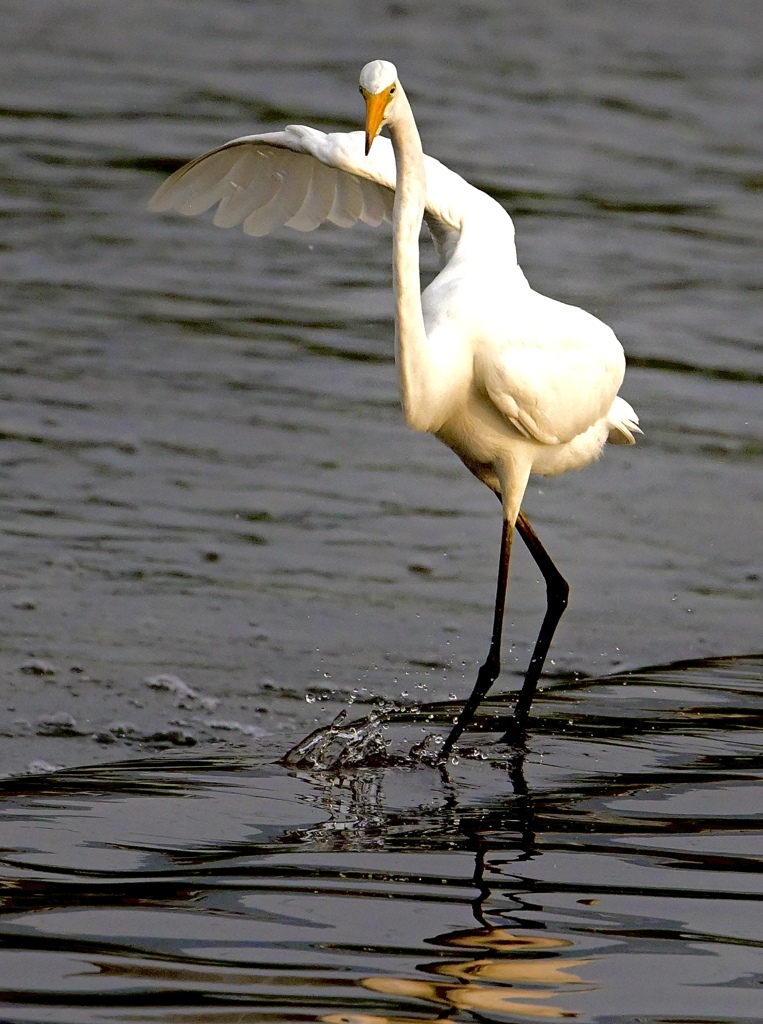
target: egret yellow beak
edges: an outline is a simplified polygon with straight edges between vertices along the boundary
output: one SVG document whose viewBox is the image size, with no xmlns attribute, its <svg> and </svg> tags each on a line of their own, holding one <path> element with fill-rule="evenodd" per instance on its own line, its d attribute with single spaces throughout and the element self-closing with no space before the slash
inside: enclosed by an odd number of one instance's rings
<svg viewBox="0 0 763 1024">
<path fill-rule="evenodd" d="M 390 98 L 389 92 L 385 91 L 377 94 L 363 93 L 366 104 L 365 143 L 365 154 L 368 155 L 373 142 L 381 130 L 385 111 Z"/>
</svg>

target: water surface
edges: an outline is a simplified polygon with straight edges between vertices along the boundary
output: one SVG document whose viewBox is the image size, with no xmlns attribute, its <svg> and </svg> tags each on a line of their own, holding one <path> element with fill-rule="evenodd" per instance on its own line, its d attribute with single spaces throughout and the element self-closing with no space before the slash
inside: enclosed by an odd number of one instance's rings
<svg viewBox="0 0 763 1024">
<path fill-rule="evenodd" d="M 0 491 L 4 536 L 0 621 L 4 913 L 3 1020 L 350 1020 L 577 1016 L 577 1020 L 760 1020 L 759 694 L 761 646 L 761 286 L 763 258 L 760 12 L 755 0 L 537 3 L 398 4 L 144 0 L 6 0 L 0 14 L 0 200 L 4 227 L 0 249 Z M 177 164 L 229 138 L 294 122 L 347 131 L 359 126 L 358 69 L 373 56 L 395 60 L 413 101 L 426 149 L 499 199 L 515 218 L 521 263 L 535 288 L 587 308 L 614 326 L 630 358 L 624 394 L 640 413 L 645 438 L 583 473 L 530 485 L 525 508 L 572 586 L 572 600 L 554 646 L 523 770 L 493 743 L 537 631 L 544 594 L 522 551 L 512 569 L 504 676 L 468 746 L 483 753 L 447 767 L 314 773 L 276 766 L 287 748 L 345 707 L 361 717 L 382 697 L 410 710 L 386 734 L 397 752 L 447 725 L 486 651 L 500 526 L 496 503 L 435 440 L 404 429 L 392 361 L 389 230 L 286 232 L 257 241 L 199 220 L 147 214 L 147 198 Z M 411 710 L 429 703 L 429 723 Z"/>
<path fill-rule="evenodd" d="M 157 758 L 8 779 L 0 788 L 4 853 L 0 865 L 5 894 L 0 919 L 0 964 L 4 1021 L 314 1021 L 357 1024 L 411 1020 L 741 1021 L 760 1021 L 761 952 L 760 659 L 684 665 L 560 687 L 544 702 L 531 752 L 522 762 L 490 744 L 446 767 L 291 773 L 247 758 Z"/>
</svg>

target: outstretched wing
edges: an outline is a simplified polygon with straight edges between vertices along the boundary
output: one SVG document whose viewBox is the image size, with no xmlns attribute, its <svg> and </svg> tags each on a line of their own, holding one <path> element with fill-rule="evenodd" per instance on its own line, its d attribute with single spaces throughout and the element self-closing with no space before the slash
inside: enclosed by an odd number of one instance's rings
<svg viewBox="0 0 763 1024">
<path fill-rule="evenodd" d="M 396 177 L 392 146 L 387 138 L 377 138 L 369 156 L 364 155 L 364 132 L 327 134 L 307 126 L 289 125 L 284 131 L 241 137 L 186 163 L 159 187 L 148 205 L 153 212 L 173 210 L 186 215 L 198 215 L 219 203 L 213 223 L 224 228 L 241 224 L 247 234 L 261 237 L 284 225 L 300 231 L 311 231 L 326 221 L 348 228 L 360 220 L 374 227 L 391 218 Z M 428 184 L 426 219 L 441 251 L 452 248 L 460 234 L 462 214 L 476 189 L 434 159 L 425 156 Z"/>
</svg>

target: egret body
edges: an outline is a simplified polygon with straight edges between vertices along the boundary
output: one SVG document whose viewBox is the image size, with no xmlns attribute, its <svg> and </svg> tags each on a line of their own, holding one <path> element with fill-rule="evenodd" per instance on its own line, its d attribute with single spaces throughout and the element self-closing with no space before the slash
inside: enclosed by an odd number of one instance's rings
<svg viewBox="0 0 763 1024">
<path fill-rule="evenodd" d="M 500 649 L 512 540 L 516 528 L 547 582 L 547 608 L 513 715 L 513 724 L 505 738 L 522 743 L 530 707 L 555 628 L 567 604 L 569 587 L 520 509 L 530 473 L 551 476 L 582 467 L 598 458 L 606 442 L 633 444 L 639 428 L 635 410 L 617 394 L 625 372 L 624 351 L 611 329 L 591 314 L 533 291 L 518 264 L 511 218 L 498 203 L 424 153 L 414 116 L 393 64 L 377 59 L 362 68 L 359 87 L 366 104 L 366 132 L 327 135 L 303 126 L 235 140 L 179 169 L 154 195 L 150 208 L 196 214 L 220 203 L 213 222 L 224 227 L 241 223 L 246 232 L 260 236 L 284 224 L 306 232 L 326 220 L 347 227 L 359 220 L 374 224 L 393 219 L 393 285 L 395 300 L 395 354 L 403 413 L 410 428 L 432 433 L 452 449 L 470 471 L 499 497 L 504 515 L 491 643 L 474 688 L 441 750 L 447 757 L 500 671 Z M 423 219 L 430 228 L 439 255 L 441 271 L 421 294 L 418 240 Z M 387 125 L 392 144 L 378 134 Z"/>
</svg>

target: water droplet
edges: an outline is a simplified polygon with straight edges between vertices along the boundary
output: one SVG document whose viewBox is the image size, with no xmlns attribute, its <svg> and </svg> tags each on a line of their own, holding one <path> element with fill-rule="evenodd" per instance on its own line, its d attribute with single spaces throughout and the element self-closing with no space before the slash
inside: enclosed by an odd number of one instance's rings
<svg viewBox="0 0 763 1024">
<path fill-rule="evenodd" d="M 316 702 L 316 695 L 314 694 L 309 693 L 305 695 L 305 699 L 308 704 L 312 704 Z"/>
</svg>

